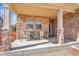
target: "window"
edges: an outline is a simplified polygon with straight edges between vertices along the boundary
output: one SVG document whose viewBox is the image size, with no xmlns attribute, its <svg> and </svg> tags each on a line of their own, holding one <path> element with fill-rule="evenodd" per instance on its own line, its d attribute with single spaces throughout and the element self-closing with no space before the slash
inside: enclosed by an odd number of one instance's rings
<svg viewBox="0 0 79 59">
<path fill-rule="evenodd" d="M 27 29 L 33 29 L 33 25 L 34 23 L 33 19 L 28 19 L 26 22 L 27 25 Z"/>
<path fill-rule="evenodd" d="M 37 20 L 36 23 L 36 29 L 42 29 L 42 21 L 41 20 Z"/>
</svg>

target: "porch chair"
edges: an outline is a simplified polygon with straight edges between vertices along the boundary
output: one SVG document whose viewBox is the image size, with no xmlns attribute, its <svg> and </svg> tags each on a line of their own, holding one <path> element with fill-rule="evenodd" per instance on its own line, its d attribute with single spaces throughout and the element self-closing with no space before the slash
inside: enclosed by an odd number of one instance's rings
<svg viewBox="0 0 79 59">
<path fill-rule="evenodd" d="M 38 31 L 34 31 L 33 36 L 34 41 L 35 40 L 39 40 L 40 38 L 40 33 Z"/>
<path fill-rule="evenodd" d="M 30 41 L 30 31 L 27 29 L 24 30 L 23 39 L 24 39 L 28 41 L 29 39 Z"/>
<path fill-rule="evenodd" d="M 40 39 L 44 39 L 44 31 L 40 31 Z"/>
<path fill-rule="evenodd" d="M 44 33 L 44 38 L 47 39 L 49 38 L 49 34 L 46 30 Z"/>
</svg>

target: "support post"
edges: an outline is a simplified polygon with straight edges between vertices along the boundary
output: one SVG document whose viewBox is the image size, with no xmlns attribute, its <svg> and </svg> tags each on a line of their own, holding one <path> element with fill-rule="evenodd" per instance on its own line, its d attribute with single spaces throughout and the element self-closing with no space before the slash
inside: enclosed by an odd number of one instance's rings
<svg viewBox="0 0 79 59">
<path fill-rule="evenodd" d="M 63 44 L 64 42 L 64 34 L 63 21 L 63 10 L 59 9 L 61 10 L 58 10 L 58 14 L 57 25 L 57 39 L 59 40 L 58 43 L 59 44 Z"/>
<path fill-rule="evenodd" d="M 10 26 L 10 13 L 9 6 L 6 4 L 4 4 L 4 17 L 3 22 L 2 35 L 2 44 L 1 42 L 2 46 L 2 51 L 6 51 L 10 50 L 11 46 L 11 42 L 9 38 Z"/>
<path fill-rule="evenodd" d="M 18 24 L 20 24 L 18 15 L 17 14 L 16 26 L 16 39 L 20 39 L 20 35 L 19 28 L 20 25 Z"/>
</svg>

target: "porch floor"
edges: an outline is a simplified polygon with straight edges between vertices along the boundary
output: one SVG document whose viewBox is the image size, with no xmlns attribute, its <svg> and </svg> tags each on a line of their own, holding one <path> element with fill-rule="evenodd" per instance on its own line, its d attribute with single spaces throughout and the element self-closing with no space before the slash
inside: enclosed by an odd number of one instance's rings
<svg viewBox="0 0 79 59">
<path fill-rule="evenodd" d="M 54 44 L 50 42 L 49 41 L 44 39 L 45 40 L 41 40 L 31 41 L 26 41 L 24 38 L 22 41 L 18 40 L 16 40 L 12 43 L 12 47 L 11 50 L 23 49 L 23 48 L 28 50 L 29 49 L 35 49 L 39 48 L 50 47 L 58 45 L 59 44 Z"/>
<path fill-rule="evenodd" d="M 34 40 L 28 41 L 24 39 L 20 40 L 16 39 L 12 44 L 12 46 L 11 50 L 14 50 L 23 49 L 23 48 L 28 50 L 29 49 L 34 49 L 47 47 L 58 46 L 58 40 L 55 38 L 51 38 L 47 39 L 39 40 Z M 65 43 L 68 43 L 73 41 L 74 40 L 69 40 L 65 39 Z"/>
</svg>

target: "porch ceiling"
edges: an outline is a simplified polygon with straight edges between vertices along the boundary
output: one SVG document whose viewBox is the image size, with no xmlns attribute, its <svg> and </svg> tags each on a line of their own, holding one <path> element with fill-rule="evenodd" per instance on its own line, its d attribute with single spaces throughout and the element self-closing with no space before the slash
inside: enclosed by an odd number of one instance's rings
<svg viewBox="0 0 79 59">
<path fill-rule="evenodd" d="M 69 3 L 71 4 L 65 3 L 67 4 L 63 3 L 60 4 L 58 3 L 47 4 L 45 3 L 41 4 L 43 3 L 38 4 L 28 3 L 26 4 L 16 3 L 14 4 L 9 4 L 11 9 L 13 10 L 18 14 L 32 15 L 41 16 L 52 17 L 50 16 L 56 17 L 57 13 L 58 8 L 59 9 L 62 9 L 67 12 L 72 12 L 77 8 L 79 7 L 79 4 L 73 4 Z"/>
</svg>

